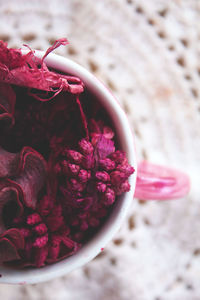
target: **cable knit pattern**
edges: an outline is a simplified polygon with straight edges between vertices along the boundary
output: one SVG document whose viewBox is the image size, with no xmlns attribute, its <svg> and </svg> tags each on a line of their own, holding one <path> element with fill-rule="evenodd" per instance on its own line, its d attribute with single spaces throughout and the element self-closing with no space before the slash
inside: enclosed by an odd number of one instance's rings
<svg viewBox="0 0 200 300">
<path fill-rule="evenodd" d="M 72 59 L 90 70 L 110 88 L 126 112 L 135 135 L 138 158 L 178 168 L 186 172 L 191 176 L 192 186 L 188 197 L 176 201 L 150 202 L 134 199 L 127 218 L 119 232 L 98 257 L 82 268 L 74 271 L 68 275 L 48 282 L 31 286 L 14 286 L 0 285 L 0 298 L 8 300 L 47 300 L 77 300 L 81 299 L 98 300 L 200 300 L 200 199 L 199 177 L 200 163 L 200 67 L 199 59 L 200 51 L 200 2 L 195 0 L 147 0 L 103 0 L 99 1 L 85 0 L 56 0 L 31 1 L 19 0 L 0 0 L 0 38 L 7 42 L 10 47 L 19 47 L 23 44 L 29 44 L 32 48 L 45 50 L 59 37 L 68 37 L 70 45 L 66 47 L 61 47 L 54 52 Z"/>
</svg>

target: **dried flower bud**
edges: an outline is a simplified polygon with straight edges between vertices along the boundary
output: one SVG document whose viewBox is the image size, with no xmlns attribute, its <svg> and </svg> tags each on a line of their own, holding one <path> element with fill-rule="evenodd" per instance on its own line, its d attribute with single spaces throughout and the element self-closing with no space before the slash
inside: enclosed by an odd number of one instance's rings
<svg viewBox="0 0 200 300">
<path fill-rule="evenodd" d="M 115 200 L 115 193 L 113 189 L 109 188 L 108 187 L 104 195 L 103 200 L 104 204 L 107 206 L 109 206 L 113 204 Z"/>
<path fill-rule="evenodd" d="M 69 162 L 73 162 L 77 164 L 80 164 L 82 160 L 83 155 L 79 152 L 73 150 L 65 149 L 63 153 L 63 155 L 64 155 L 71 161 Z"/>
<path fill-rule="evenodd" d="M 94 149 L 91 143 L 86 139 L 82 139 L 79 143 L 80 151 L 85 155 L 92 154 L 94 150 Z"/>
<path fill-rule="evenodd" d="M 65 160 L 63 161 L 62 162 L 62 168 L 63 172 L 65 175 L 74 176 L 78 175 L 80 168 L 80 166 L 75 164 L 73 164 Z"/>
<path fill-rule="evenodd" d="M 96 190 L 97 188 L 98 192 L 103 193 L 105 192 L 107 187 L 105 183 L 101 182 L 97 182 L 96 186 Z"/>
<path fill-rule="evenodd" d="M 103 133 L 104 137 L 108 139 L 112 139 L 114 137 L 114 133 L 112 129 L 109 127 L 108 126 L 104 126 L 103 129 Z"/>
<path fill-rule="evenodd" d="M 120 164 L 126 159 L 126 155 L 125 152 L 118 150 L 114 152 L 110 155 L 110 158 L 116 162 L 116 163 Z"/>
<path fill-rule="evenodd" d="M 80 182 L 85 183 L 91 178 L 91 172 L 83 169 L 81 169 L 78 175 L 78 178 Z"/>
<path fill-rule="evenodd" d="M 134 173 L 135 169 L 130 165 L 126 163 L 118 165 L 116 169 L 119 171 L 124 173 L 127 177 L 127 178 L 132 174 Z"/>
<path fill-rule="evenodd" d="M 115 162 L 109 158 L 107 158 L 99 160 L 99 166 L 106 171 L 111 171 L 115 169 Z"/>
<path fill-rule="evenodd" d="M 34 213 L 32 214 L 27 217 L 27 224 L 30 225 L 36 225 L 36 224 L 41 222 L 42 220 L 39 214 L 38 213 Z"/>
<path fill-rule="evenodd" d="M 81 209 L 85 211 L 86 210 L 89 208 L 92 202 L 92 198 L 90 197 L 86 197 L 84 198 L 80 198 L 76 199 L 76 202 L 80 205 Z M 81 217 L 85 218 L 85 214 L 84 216 Z"/>
<path fill-rule="evenodd" d="M 119 186 L 115 186 L 114 188 L 116 195 L 121 195 L 122 193 L 130 191 L 130 185 L 128 181 L 127 180 L 120 185 Z"/>
<path fill-rule="evenodd" d="M 101 181 L 106 182 L 110 181 L 110 177 L 108 173 L 104 171 L 98 171 L 97 173 L 96 171 L 95 177 L 96 179 Z"/>
<path fill-rule="evenodd" d="M 39 223 L 41 224 L 36 225 L 33 229 L 36 234 L 40 235 L 44 235 L 47 231 L 47 226 L 43 223 Z"/>
<path fill-rule="evenodd" d="M 77 180 L 73 178 L 72 178 L 68 181 L 67 182 L 67 186 L 70 190 L 74 191 L 81 192 L 84 190 L 85 185 Z"/>
<path fill-rule="evenodd" d="M 33 247 L 40 248 L 42 248 L 47 244 L 48 240 L 48 235 L 46 235 L 48 234 L 44 235 L 40 237 L 38 237 L 36 238 L 34 244 L 33 242 Z"/>
<path fill-rule="evenodd" d="M 114 186 L 118 186 L 119 185 L 127 179 L 127 175 L 126 177 L 125 173 L 118 171 L 114 171 L 110 174 L 111 182 Z"/>
</svg>

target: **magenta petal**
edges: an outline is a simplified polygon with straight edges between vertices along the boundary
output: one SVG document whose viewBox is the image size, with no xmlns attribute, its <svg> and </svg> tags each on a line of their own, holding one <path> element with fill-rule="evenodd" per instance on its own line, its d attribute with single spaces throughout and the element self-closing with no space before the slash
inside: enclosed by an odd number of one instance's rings
<svg viewBox="0 0 200 300">
<path fill-rule="evenodd" d="M 83 85 L 82 81 L 78 78 L 70 76 L 58 74 L 48 69 L 44 61 L 45 57 L 52 51 L 61 45 L 67 45 L 67 39 L 60 39 L 55 42 L 54 45 L 47 50 L 42 60 L 40 60 L 34 56 L 34 52 L 30 50 L 28 54 L 22 56 L 21 50 L 15 49 L 8 49 L 6 43 L 0 42 L 0 81 L 6 83 L 37 89 L 41 91 L 53 92 L 53 96 L 49 98 L 50 97 L 43 98 L 34 94 L 36 98 L 42 101 L 47 101 L 62 91 L 68 91 L 74 94 L 80 94 L 83 90 Z"/>
<path fill-rule="evenodd" d="M 2 214 L 4 214 L 4 207 L 9 203 L 16 207 L 13 207 L 15 211 L 14 210 L 15 215 L 12 216 L 15 217 L 16 217 L 21 215 L 23 211 L 23 206 L 22 202 L 23 198 L 23 193 L 20 187 L 14 182 L 10 180 L 0 180 L 0 233 L 3 233 L 6 229 L 4 222 L 6 216 Z"/>
<path fill-rule="evenodd" d="M 33 149 L 29 147 L 24 147 L 21 153 L 21 157 L 20 164 L 21 162 L 19 175 L 14 179 L 21 187 L 23 191 L 24 195 L 24 200 L 25 204 L 29 207 L 34 208 L 36 207 L 37 199 L 37 195 L 43 186 L 45 182 L 46 174 L 46 167 L 47 169 L 46 163 L 43 157 L 38 152 Z"/>
<path fill-rule="evenodd" d="M 4 234 L 5 238 L 6 237 L 15 245 L 16 249 L 23 249 L 24 247 L 24 239 L 21 233 L 18 229 L 14 228 L 10 228 L 12 229 L 8 229 Z"/>
<path fill-rule="evenodd" d="M 35 260 L 33 265 L 35 265 L 37 267 L 41 267 L 45 265 L 45 262 L 48 255 L 48 247 L 47 245 L 42 248 L 36 248 L 35 251 Z"/>
<path fill-rule="evenodd" d="M 19 230 L 14 228 L 7 230 L 4 234 L 0 236 L 0 263 L 16 260 L 20 259 L 20 256 L 18 252 L 18 249 L 23 249 L 24 247 L 24 239 Z"/>
<path fill-rule="evenodd" d="M 19 158 L 19 155 L 15 154 L 16 153 L 11 153 L 7 151 L 0 147 L 0 178 L 2 178 L 14 176 L 14 175 L 16 172 L 16 170 Z"/>
<path fill-rule="evenodd" d="M 0 239 L 0 254 L 1 252 L 0 259 L 0 263 L 9 261 L 19 259 L 20 257 L 15 246 L 8 238 L 4 237 Z"/>
<path fill-rule="evenodd" d="M 45 58 L 47 57 L 49 53 L 53 52 L 54 50 L 62 45 L 64 46 L 70 43 L 68 41 L 66 38 L 61 38 L 57 40 L 56 40 L 52 46 L 48 48 L 46 52 L 45 53 L 45 54 L 42 59 L 42 63 L 43 63 Z"/>
<path fill-rule="evenodd" d="M 59 256 L 60 249 L 60 245 L 61 239 L 59 237 L 55 236 L 54 237 L 53 235 L 52 240 L 49 246 L 49 254 L 48 252 L 49 258 L 52 262 L 57 261 L 57 259 Z"/>
<path fill-rule="evenodd" d="M 66 247 L 70 249 L 74 249 L 76 246 L 76 242 L 75 242 L 68 237 L 66 236 L 61 236 L 61 239 L 63 243 Z"/>
<path fill-rule="evenodd" d="M 35 208 L 37 201 L 37 194 L 41 189 L 45 182 L 46 174 L 46 163 L 43 157 L 38 152 L 33 149 L 29 147 L 24 147 L 21 152 L 16 154 L 7 152 L 0 147 L 0 178 L 11 177 L 13 182 L 19 185 L 23 192 L 24 200 L 25 204 L 29 207 Z"/>
<path fill-rule="evenodd" d="M 100 135 L 100 137 L 99 137 L 95 148 L 94 155 L 96 160 L 100 160 L 105 158 L 115 151 L 115 149 L 114 142 L 111 140 L 104 137 L 104 135 Z"/>
<path fill-rule="evenodd" d="M 49 253 L 50 254 L 47 260 L 48 263 L 53 263 L 57 261 L 61 260 L 72 255 L 77 252 L 77 251 L 80 247 L 80 245 L 76 242 L 72 241 L 69 237 L 61 235 L 57 236 L 54 236 L 54 245 L 52 243 L 51 249 Z M 55 243 L 56 241 L 57 239 L 57 243 Z M 53 248 L 54 247 L 54 250 Z"/>
<path fill-rule="evenodd" d="M 144 161 L 138 164 L 138 172 L 136 184 L 135 197 L 140 199 L 147 200 L 166 200 L 180 198 L 185 196 L 189 192 L 190 186 L 190 181 L 189 177 L 185 174 L 179 171 L 173 169 L 160 166 L 149 163 Z"/>
<path fill-rule="evenodd" d="M 0 70 L 1 70 L 0 74 L 1 74 L 0 76 L 4 77 L 5 75 L 9 73 L 9 69 L 10 70 L 21 67 L 24 63 L 26 58 L 26 56 L 22 57 L 21 51 L 18 49 L 11 49 L 13 48 L 8 49 L 7 47 L 7 43 L 0 41 Z"/>
</svg>

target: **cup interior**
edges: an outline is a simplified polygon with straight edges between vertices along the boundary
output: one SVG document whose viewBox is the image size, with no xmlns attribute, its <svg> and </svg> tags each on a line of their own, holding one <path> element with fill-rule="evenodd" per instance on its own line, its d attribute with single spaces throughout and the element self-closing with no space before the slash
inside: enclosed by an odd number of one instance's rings
<svg viewBox="0 0 200 300">
<path fill-rule="evenodd" d="M 43 267 L 39 269 L 30 268 L 21 270 L 5 267 L 0 267 L 0 283 L 19 284 L 31 284 L 46 281 L 66 274 L 77 268 L 82 266 L 91 260 L 104 249 L 105 245 L 109 242 L 120 227 L 121 224 L 125 217 L 129 207 L 133 199 L 137 171 L 136 158 L 133 137 L 126 115 L 120 105 L 112 94 L 103 83 L 102 83 L 93 75 L 83 67 L 68 59 L 51 53 L 46 57 L 45 61 L 48 67 L 52 68 L 61 72 L 79 77 L 84 83 L 87 88 L 100 102 L 107 112 L 114 126 L 118 141 L 122 150 L 126 152 L 129 163 L 136 169 L 134 174 L 130 176 L 129 181 L 132 189 L 119 197 L 113 207 L 109 216 L 94 236 L 89 241 L 85 243 L 79 251 L 75 254 L 54 264 Z M 45 52 L 39 51 L 35 51 L 35 55 L 41 59 Z M 22 50 L 24 54 L 27 53 L 27 50 Z"/>
</svg>

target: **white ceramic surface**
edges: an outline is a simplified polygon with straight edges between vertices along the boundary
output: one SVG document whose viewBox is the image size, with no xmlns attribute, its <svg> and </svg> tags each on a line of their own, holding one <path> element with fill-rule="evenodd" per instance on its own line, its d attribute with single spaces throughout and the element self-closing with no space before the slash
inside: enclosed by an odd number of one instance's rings
<svg viewBox="0 0 200 300">
<path fill-rule="evenodd" d="M 130 192 L 126 193 L 118 199 L 109 217 L 95 236 L 74 255 L 54 264 L 38 269 L 31 269 L 17 270 L 9 268 L 0 267 L 0 283 L 19 284 L 31 284 L 46 281 L 66 274 L 77 268 L 82 266 L 94 258 L 105 246 L 109 242 L 120 227 L 121 224 L 125 217 L 133 198 L 135 188 L 137 169 L 134 174 L 129 179 L 131 186 Z M 126 116 L 124 112 L 110 91 L 98 80 L 88 71 L 79 65 L 68 59 L 51 53 L 47 57 L 45 60 L 48 66 L 57 70 L 77 76 L 81 79 L 90 91 L 95 95 L 105 108 L 112 120 L 114 124 L 119 142 L 122 146 L 122 150 L 126 151 L 129 162 L 136 170 L 136 158 L 132 133 Z M 41 58 L 45 53 L 41 51 L 36 51 L 35 54 Z M 25 54 L 28 51 L 24 51 Z"/>
</svg>

